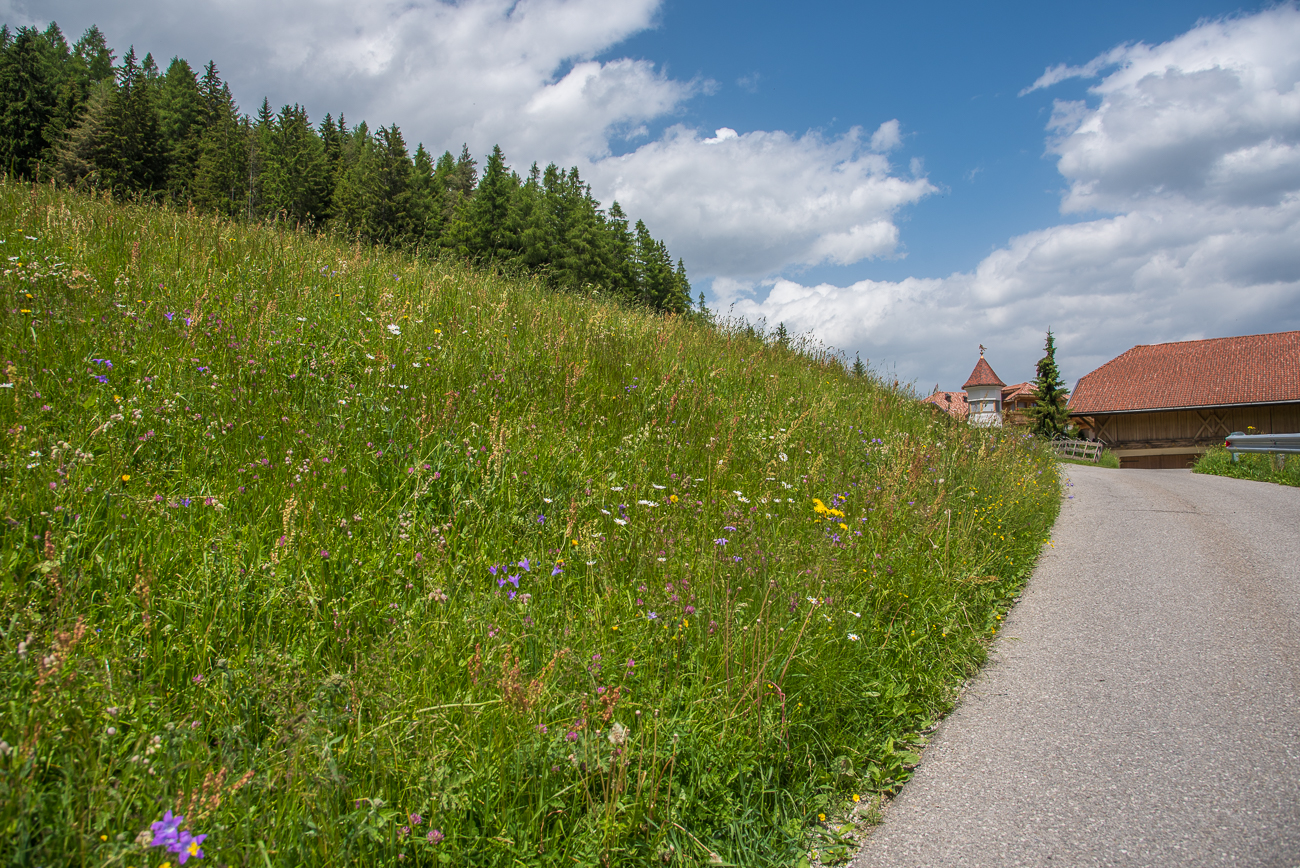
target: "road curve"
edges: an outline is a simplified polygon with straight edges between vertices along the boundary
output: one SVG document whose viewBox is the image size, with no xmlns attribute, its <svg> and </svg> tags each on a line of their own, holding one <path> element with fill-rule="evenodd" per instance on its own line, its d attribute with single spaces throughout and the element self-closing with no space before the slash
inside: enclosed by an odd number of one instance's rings
<svg viewBox="0 0 1300 868">
<path fill-rule="evenodd" d="M 997 640 L 992 659 L 924 751 L 922 763 L 851 864 L 856 868 L 1017 868 L 1021 866 L 1258 866 L 1300 868 L 1300 489 L 1168 470 L 1122 470 L 1066 465 L 1071 484 L 1049 548 Z"/>
</svg>

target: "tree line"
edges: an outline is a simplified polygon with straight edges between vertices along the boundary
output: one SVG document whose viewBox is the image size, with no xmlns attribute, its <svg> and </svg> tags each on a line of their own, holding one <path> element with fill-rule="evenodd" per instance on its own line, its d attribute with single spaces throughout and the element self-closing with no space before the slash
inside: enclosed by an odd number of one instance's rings
<svg viewBox="0 0 1300 868">
<path fill-rule="evenodd" d="M 236 219 L 279 221 L 426 254 L 449 252 L 479 264 L 527 270 L 557 289 L 593 289 L 664 311 L 690 311 L 690 286 L 681 259 L 674 264 L 664 243 L 653 238 L 641 220 L 631 223 L 616 201 L 605 211 L 575 169 L 533 165 L 524 178 L 509 168 L 499 146 L 488 156 L 481 172 L 466 146 L 456 158 L 449 150 L 436 159 L 420 143 L 412 155 L 397 124 L 372 131 L 364 121 L 350 127 L 342 114 L 313 125 L 302 105 L 286 105 L 275 113 L 265 99 L 255 115 L 242 114 L 213 61 L 198 74 L 185 60 L 173 57 L 164 73 L 149 53 L 139 60 L 132 46 L 120 63 L 96 25 L 70 46 L 55 22 L 46 29 L 0 27 L 0 167 L 7 175 L 192 207 Z"/>
</svg>

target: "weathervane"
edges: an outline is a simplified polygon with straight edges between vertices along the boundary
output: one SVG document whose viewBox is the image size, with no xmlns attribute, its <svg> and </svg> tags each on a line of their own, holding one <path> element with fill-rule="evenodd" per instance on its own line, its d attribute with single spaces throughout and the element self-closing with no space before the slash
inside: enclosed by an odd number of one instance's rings
<svg viewBox="0 0 1300 868">
<path fill-rule="evenodd" d="M 980 355 L 982 359 L 983 357 L 986 349 L 984 345 L 980 344 L 979 347 Z"/>
</svg>

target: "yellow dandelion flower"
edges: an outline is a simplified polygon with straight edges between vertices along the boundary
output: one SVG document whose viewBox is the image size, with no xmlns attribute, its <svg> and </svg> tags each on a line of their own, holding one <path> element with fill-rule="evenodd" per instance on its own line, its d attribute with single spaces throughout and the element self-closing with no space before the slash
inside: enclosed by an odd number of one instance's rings
<svg viewBox="0 0 1300 868">
<path fill-rule="evenodd" d="M 121 477 L 121 481 L 124 482 L 128 482 L 131 478 L 129 474 L 123 474 Z"/>
</svg>

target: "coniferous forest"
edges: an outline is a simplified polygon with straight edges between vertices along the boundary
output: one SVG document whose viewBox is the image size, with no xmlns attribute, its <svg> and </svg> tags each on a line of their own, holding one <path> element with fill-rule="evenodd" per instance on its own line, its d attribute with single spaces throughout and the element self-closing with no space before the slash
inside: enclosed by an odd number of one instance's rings
<svg viewBox="0 0 1300 868">
<path fill-rule="evenodd" d="M 0 27 L 0 170 L 9 176 L 108 193 L 119 198 L 136 197 L 247 221 L 274 221 L 431 256 L 452 255 L 487 266 L 535 274 L 555 289 L 598 291 L 667 312 L 686 312 L 691 306 L 690 286 L 680 258 L 675 266 L 664 243 L 653 238 L 640 219 L 633 226 L 616 201 L 605 212 L 576 169 L 532 165 L 525 178 L 510 169 L 500 148 L 495 146 L 481 170 L 467 148 L 436 158 L 420 144 L 412 155 L 398 125 L 375 129 L 328 114 L 315 126 L 300 104 L 273 111 L 267 99 L 253 116 L 241 112 L 213 61 L 199 72 L 177 57 L 162 71 L 150 53 L 139 59 L 132 46 L 119 63 L 101 31 L 93 25 L 71 46 L 55 22 L 46 29 Z"/>
</svg>

